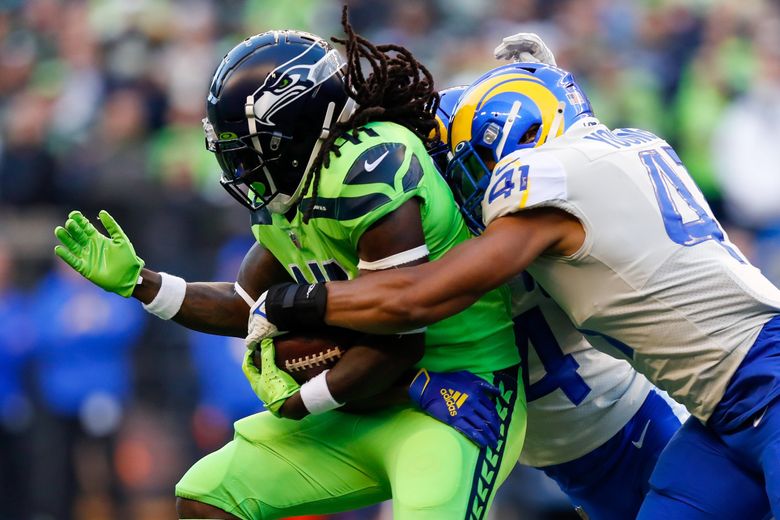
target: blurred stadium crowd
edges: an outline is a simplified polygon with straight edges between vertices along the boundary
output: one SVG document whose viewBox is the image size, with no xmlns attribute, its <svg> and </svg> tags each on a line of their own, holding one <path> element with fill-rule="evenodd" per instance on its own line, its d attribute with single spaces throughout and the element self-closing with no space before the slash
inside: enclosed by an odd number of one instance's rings
<svg viewBox="0 0 780 520">
<path fill-rule="evenodd" d="M 251 244 L 248 214 L 219 188 L 216 162 L 205 149 L 200 125 L 210 76 L 224 53 L 245 36 L 275 28 L 298 28 L 325 36 L 339 34 L 340 0 L 0 0 L 0 519 L 153 519 L 173 517 L 173 484 L 194 460 L 224 443 L 232 433 L 231 421 L 261 408 L 240 371 L 243 341 L 196 334 L 149 317 L 137 302 L 102 292 L 53 260 L 53 229 L 76 207 L 92 218 L 105 207 L 118 219 L 149 266 L 196 280 L 233 280 L 239 261 Z M 572 70 L 587 90 L 598 117 L 611 126 L 636 126 L 657 132 L 674 144 L 733 238 L 776 284 L 780 281 L 780 4 L 777 0 L 708 1 L 704 0 L 350 0 L 352 23 L 372 41 L 405 44 L 432 70 L 440 88 L 467 83 L 495 64 L 491 52 L 503 36 L 524 30 L 540 33 L 556 54 L 560 66 Z M 501 518 L 564 518 L 568 507 L 535 472 L 520 472 L 505 485 L 494 515 Z M 377 512 L 361 512 L 339 518 L 375 518 Z"/>
</svg>

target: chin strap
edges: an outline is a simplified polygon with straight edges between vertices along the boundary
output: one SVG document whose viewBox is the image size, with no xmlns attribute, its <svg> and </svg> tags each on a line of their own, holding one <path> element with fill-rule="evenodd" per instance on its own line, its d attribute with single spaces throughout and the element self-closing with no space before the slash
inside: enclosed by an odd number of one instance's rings
<svg viewBox="0 0 780 520">
<path fill-rule="evenodd" d="M 331 125 L 335 109 L 335 102 L 330 102 L 326 110 L 320 134 L 314 145 L 306 166 L 304 170 L 304 174 L 293 198 L 300 196 L 300 190 L 302 189 L 303 183 L 315 160 L 325 140 L 330 134 Z"/>
<path fill-rule="evenodd" d="M 256 118 L 254 111 L 255 101 L 252 95 L 246 97 L 245 110 L 245 115 L 247 119 L 249 132 L 252 136 L 251 141 L 256 150 L 261 154 L 263 151 L 257 135 Z"/>
</svg>

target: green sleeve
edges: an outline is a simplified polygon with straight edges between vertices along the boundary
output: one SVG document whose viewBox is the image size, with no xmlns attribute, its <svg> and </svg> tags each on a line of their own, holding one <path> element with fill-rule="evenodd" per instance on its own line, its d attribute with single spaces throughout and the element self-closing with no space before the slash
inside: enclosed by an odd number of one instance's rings
<svg viewBox="0 0 780 520">
<path fill-rule="evenodd" d="M 343 146 L 342 156 L 332 161 L 329 168 L 322 172 L 319 191 L 313 215 L 322 218 L 335 220 L 343 236 L 355 251 L 364 232 L 380 219 L 391 213 L 413 197 L 427 198 L 426 185 L 423 181 L 424 165 L 430 162 L 419 155 L 426 153 L 423 144 L 412 134 L 407 135 L 396 130 L 390 141 L 383 135 L 377 138 L 363 137 L 359 145 Z M 302 202 L 302 211 L 306 211 L 312 202 L 310 197 Z"/>
</svg>

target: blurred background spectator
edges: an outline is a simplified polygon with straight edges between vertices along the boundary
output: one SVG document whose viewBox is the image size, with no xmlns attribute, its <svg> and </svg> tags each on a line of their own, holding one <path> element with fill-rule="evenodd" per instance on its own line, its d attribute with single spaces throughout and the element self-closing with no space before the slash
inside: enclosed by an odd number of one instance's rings
<svg viewBox="0 0 780 520">
<path fill-rule="evenodd" d="M 30 299 L 16 284 L 14 277 L 14 268 L 11 252 L 5 243 L 0 240 L 0 518 L 23 518 L 28 515 L 29 463 L 32 457 L 32 447 L 28 440 L 31 430 L 33 409 L 29 386 L 25 380 L 29 373 L 29 361 L 35 339 L 36 329 L 30 319 Z"/>
<path fill-rule="evenodd" d="M 198 400 L 192 421 L 192 436 L 202 456 L 219 448 L 232 438 L 233 432 L 232 423 L 238 419 L 263 410 L 263 406 L 251 390 L 246 379 L 236 376 L 241 373 L 241 366 L 246 350 L 244 339 L 211 335 L 190 331 L 189 336 L 192 357 L 198 384 Z M 228 280 L 235 276 L 245 255 L 254 242 L 251 236 L 242 236 L 229 241 L 221 248 L 217 261 L 216 280 Z"/>
<path fill-rule="evenodd" d="M 116 297 L 93 285 L 71 269 L 58 263 L 41 281 L 33 293 L 29 308 L 31 322 L 36 325 L 33 386 L 37 404 L 30 440 L 35 454 L 30 463 L 32 491 L 30 501 L 34 517 L 66 520 L 72 518 L 117 517 L 115 508 L 121 505 L 121 492 L 113 465 L 114 445 L 131 392 L 130 349 L 139 341 L 147 315 L 135 301 Z"/>
<path fill-rule="evenodd" d="M 780 133 L 780 19 L 771 18 L 761 22 L 756 28 L 753 51 L 755 55 L 755 73 L 744 95 L 727 104 L 715 128 L 710 150 L 712 155 L 716 180 L 720 184 L 726 213 L 734 224 L 739 226 L 755 239 L 753 254 L 759 268 L 776 282 L 780 279 L 780 170 L 780 148 L 777 144 Z"/>
<path fill-rule="evenodd" d="M 217 164 L 204 149 L 200 126 L 210 76 L 224 53 L 246 36 L 270 29 L 296 28 L 327 36 L 338 34 L 341 0 L 99 0 L 6 0 L 0 3 L 0 324 L 0 520 L 173 518 L 173 483 L 194 460 L 229 439 L 233 419 L 260 409 L 239 371 L 242 341 L 196 334 L 146 316 L 136 302 L 105 294 L 54 263 L 52 230 L 76 207 L 93 218 L 102 207 L 114 213 L 148 265 L 190 278 L 233 281 L 238 262 L 251 243 L 248 214 L 218 187 Z M 491 52 L 503 36 L 520 31 L 536 31 L 551 45 L 561 66 L 574 71 L 590 96 L 597 114 L 608 126 L 638 126 L 658 132 L 676 147 L 730 234 L 775 283 L 780 283 L 780 9 L 777 0 L 547 0 L 349 0 L 352 23 L 369 39 L 406 45 L 432 70 L 440 88 L 469 82 L 496 64 Z M 575 518 L 565 500 L 536 471 L 518 471 L 501 491 L 493 518 Z M 388 518 L 387 510 L 376 508 L 341 518 Z"/>
</svg>

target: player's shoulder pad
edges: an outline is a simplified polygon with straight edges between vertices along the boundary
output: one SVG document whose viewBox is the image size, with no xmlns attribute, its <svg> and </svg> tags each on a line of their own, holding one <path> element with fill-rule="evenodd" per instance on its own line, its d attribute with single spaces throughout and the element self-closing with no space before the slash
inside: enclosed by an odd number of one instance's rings
<svg viewBox="0 0 780 520">
<path fill-rule="evenodd" d="M 496 218 L 535 207 L 556 205 L 568 199 L 566 171 L 561 161 L 552 153 L 545 153 L 537 149 L 528 149 L 515 152 L 503 158 L 496 164 L 482 203 L 483 219 L 486 226 Z"/>
<path fill-rule="evenodd" d="M 342 184 L 348 186 L 375 184 L 385 184 L 391 187 L 395 187 L 395 177 L 403 165 L 407 152 L 407 146 L 400 142 L 379 142 L 363 150 L 349 167 L 343 179 Z"/>
<path fill-rule="evenodd" d="M 385 184 L 391 186 L 395 184 L 394 180 L 409 153 L 424 153 L 425 150 L 420 140 L 407 128 L 391 122 L 373 122 L 364 126 L 355 137 L 350 132 L 341 138 L 336 143 L 340 153 L 340 157 L 331 157 L 331 165 L 328 169 L 334 179 L 339 176 L 343 185 Z"/>
<path fill-rule="evenodd" d="M 386 122 L 368 123 L 356 136 L 349 134 L 337 140 L 340 156 L 332 155 L 329 167 L 322 173 L 319 185 L 317 203 L 314 209 L 314 217 L 334 218 L 343 221 L 359 218 L 397 199 L 409 197 L 420 184 L 425 171 L 424 161 L 429 160 L 423 144 L 411 131 L 397 124 Z M 305 197 L 301 207 L 306 207 L 307 201 Z"/>
<path fill-rule="evenodd" d="M 397 184 L 396 176 L 400 173 L 409 155 L 425 154 L 425 149 L 422 143 L 411 131 L 400 125 L 389 122 L 373 122 L 364 126 L 355 137 L 349 132 L 335 142 L 340 155 L 331 155 L 330 165 L 327 169 L 327 189 L 333 197 L 346 186 L 384 185 L 395 188 Z M 406 183 L 412 182 L 411 177 Z M 421 160 L 417 158 L 418 165 Z"/>
</svg>

